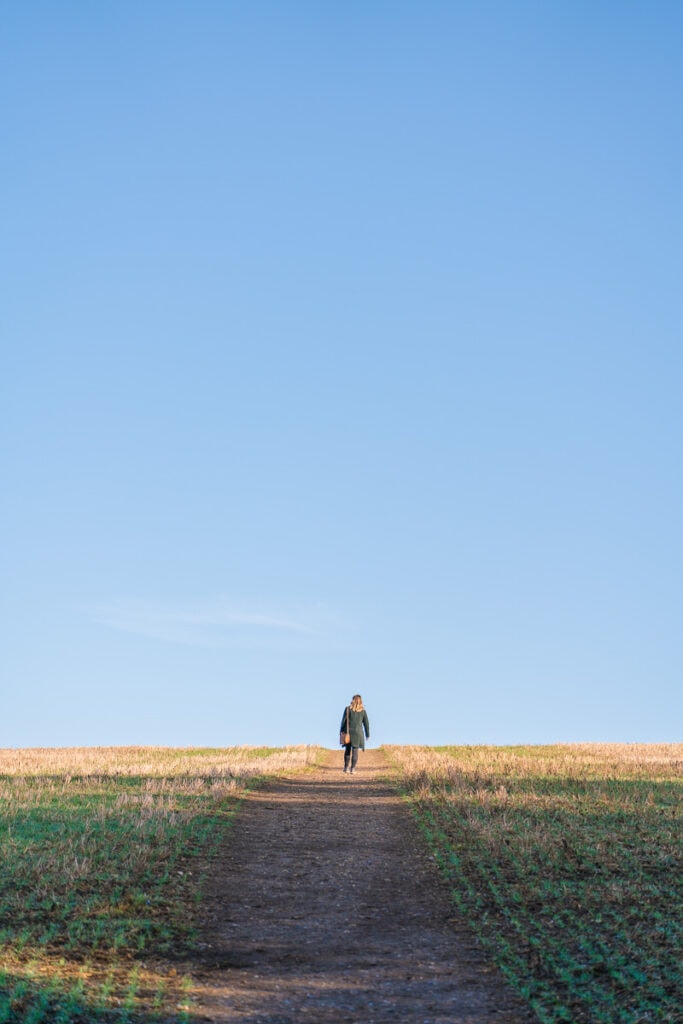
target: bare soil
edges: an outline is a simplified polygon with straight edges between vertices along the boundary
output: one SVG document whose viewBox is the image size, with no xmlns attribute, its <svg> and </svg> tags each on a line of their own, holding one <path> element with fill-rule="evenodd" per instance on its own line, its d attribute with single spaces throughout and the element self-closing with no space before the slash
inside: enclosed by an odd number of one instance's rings
<svg viewBox="0 0 683 1024">
<path fill-rule="evenodd" d="M 390 770 L 380 750 L 361 752 L 355 775 L 342 774 L 342 752 L 327 752 L 322 766 L 270 782 L 247 797 L 223 847 L 212 863 L 202 911 L 202 953 L 191 969 L 199 992 L 199 1019 L 245 1024 L 287 1024 L 337 1022 L 372 1024 L 528 1024 L 536 1020 L 509 988 L 454 911 L 447 890 L 406 807 L 390 783 Z"/>
</svg>

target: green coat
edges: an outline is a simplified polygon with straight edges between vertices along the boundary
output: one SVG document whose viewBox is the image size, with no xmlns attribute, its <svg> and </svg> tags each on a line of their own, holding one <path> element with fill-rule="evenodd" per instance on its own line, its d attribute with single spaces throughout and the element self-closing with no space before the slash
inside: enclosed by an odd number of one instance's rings
<svg viewBox="0 0 683 1024">
<path fill-rule="evenodd" d="M 366 711 L 355 711 L 349 710 L 349 731 L 351 738 L 351 746 L 365 749 L 365 738 L 370 738 L 370 729 L 368 716 Z M 346 723 L 347 707 L 343 712 L 340 729 L 340 733 L 346 733 Z"/>
</svg>

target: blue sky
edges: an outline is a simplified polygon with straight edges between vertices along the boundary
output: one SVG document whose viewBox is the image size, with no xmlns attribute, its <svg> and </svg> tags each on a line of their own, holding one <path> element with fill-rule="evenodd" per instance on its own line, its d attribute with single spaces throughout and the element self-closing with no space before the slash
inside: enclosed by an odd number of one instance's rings
<svg viewBox="0 0 683 1024">
<path fill-rule="evenodd" d="M 8 4 L 2 12 L 1 455 L 3 746 L 284 743 L 334 743 L 342 707 L 360 691 L 370 711 L 373 744 L 680 740 L 683 586 L 681 533 L 683 164 L 681 39 L 683 11 L 679 3 L 257 3 Z"/>
</svg>

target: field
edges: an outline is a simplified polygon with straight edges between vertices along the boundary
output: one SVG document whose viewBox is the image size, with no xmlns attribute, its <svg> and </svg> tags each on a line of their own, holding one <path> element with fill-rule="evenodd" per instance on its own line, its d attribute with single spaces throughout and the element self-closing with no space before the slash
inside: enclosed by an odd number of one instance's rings
<svg viewBox="0 0 683 1024">
<path fill-rule="evenodd" d="M 189 982 L 178 967 L 194 943 L 193 914 L 201 888 L 201 869 L 224 834 L 245 791 L 264 777 L 304 767 L 316 760 L 317 748 L 296 747 L 273 750 L 258 748 L 207 749 L 99 748 L 0 751 L 0 1022 L 140 1022 L 188 1020 Z"/>
<path fill-rule="evenodd" d="M 681 867 L 681 793 L 683 745 L 576 745 L 547 747 L 384 747 L 392 767 L 390 782 L 399 787 L 449 885 L 453 901 L 473 927 L 481 943 L 544 1024 L 680 1024 L 683 887 Z M 36 1024 L 191 1022 L 192 982 L 184 973 L 199 949 L 195 926 L 204 877 L 245 793 L 265 778 L 306 768 L 320 757 L 319 747 L 209 749 L 99 748 L 0 751 L 0 1022 Z"/>
<path fill-rule="evenodd" d="M 681 792 L 683 744 L 671 745 L 581 745 L 538 747 L 385 747 L 400 777 L 400 784 L 438 864 L 450 882 L 453 900 L 472 924 L 480 940 L 544 1024 L 672 1024 L 683 1021 L 683 989 L 681 975 L 681 931 L 683 927 L 683 874 L 681 870 Z"/>
</svg>

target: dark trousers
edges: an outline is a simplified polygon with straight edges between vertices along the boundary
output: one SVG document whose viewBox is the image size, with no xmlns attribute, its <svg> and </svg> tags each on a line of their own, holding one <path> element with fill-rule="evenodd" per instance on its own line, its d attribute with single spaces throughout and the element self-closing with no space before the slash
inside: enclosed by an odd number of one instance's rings
<svg viewBox="0 0 683 1024">
<path fill-rule="evenodd" d="M 344 768 L 349 768 L 349 762 L 352 769 L 356 767 L 359 747 L 353 747 L 350 743 L 345 745 L 344 750 Z"/>
</svg>

